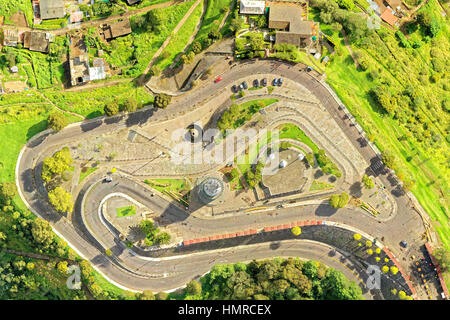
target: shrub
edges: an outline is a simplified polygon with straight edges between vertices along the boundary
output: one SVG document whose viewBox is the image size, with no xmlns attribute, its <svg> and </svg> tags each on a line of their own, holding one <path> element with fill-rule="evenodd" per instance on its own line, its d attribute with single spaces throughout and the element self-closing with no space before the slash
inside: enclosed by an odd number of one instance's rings
<svg viewBox="0 0 450 320">
<path fill-rule="evenodd" d="M 67 120 L 64 115 L 60 112 L 54 112 L 49 115 L 47 119 L 47 127 L 52 129 L 56 131 L 60 131 L 62 129 L 67 126 L 68 123 Z"/>
<path fill-rule="evenodd" d="M 298 236 L 301 234 L 301 228 L 298 226 L 296 226 L 292 228 L 291 231 L 293 235 Z"/>
<path fill-rule="evenodd" d="M 117 102 L 111 102 L 107 104 L 106 104 L 104 108 L 104 111 L 107 116 L 111 116 L 115 115 L 119 113 L 119 107 Z"/>
<path fill-rule="evenodd" d="M 166 108 L 170 102 L 171 100 L 171 96 L 165 94 L 159 93 L 161 94 L 157 94 L 154 101 L 154 105 L 159 108 Z"/>
</svg>

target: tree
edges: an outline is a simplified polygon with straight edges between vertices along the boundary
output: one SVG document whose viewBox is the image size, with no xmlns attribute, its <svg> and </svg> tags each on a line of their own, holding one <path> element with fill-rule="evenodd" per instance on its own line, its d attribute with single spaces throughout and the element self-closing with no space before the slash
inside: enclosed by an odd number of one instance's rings
<svg viewBox="0 0 450 320">
<path fill-rule="evenodd" d="M 386 151 L 382 152 L 382 160 L 384 164 L 390 168 L 392 168 L 396 166 L 396 160 L 395 158 L 389 151 L 385 150 Z"/>
<path fill-rule="evenodd" d="M 189 295 L 200 295 L 202 291 L 202 287 L 200 283 L 197 281 L 193 280 L 186 284 L 186 293 Z"/>
<path fill-rule="evenodd" d="M 161 74 L 161 70 L 157 65 L 153 65 L 150 69 L 150 74 L 153 76 L 159 76 Z"/>
<path fill-rule="evenodd" d="M 230 172 L 231 181 L 232 180 L 234 180 L 238 178 L 239 176 L 239 170 L 238 172 L 237 168 L 233 168 Z"/>
<path fill-rule="evenodd" d="M 155 244 L 161 245 L 168 244 L 170 242 L 171 238 L 170 234 L 169 234 L 166 232 L 162 232 L 158 234 L 154 237 L 154 240 Z"/>
<path fill-rule="evenodd" d="M 14 182 L 1 182 L 0 185 L 0 202 L 5 204 L 9 204 L 10 200 L 14 198 L 17 194 L 17 188 Z"/>
<path fill-rule="evenodd" d="M 442 247 L 434 250 L 433 251 L 433 255 L 437 261 L 441 269 L 445 270 L 450 271 L 450 251 Z"/>
<path fill-rule="evenodd" d="M 293 235 L 298 236 L 301 234 L 301 228 L 298 226 L 296 226 L 292 228 L 291 231 Z"/>
<path fill-rule="evenodd" d="M 161 94 L 157 94 L 154 101 L 154 105 L 159 108 L 166 108 L 170 102 L 171 100 L 171 96 L 165 94 L 159 93 Z"/>
<path fill-rule="evenodd" d="M 165 29 L 168 21 L 169 17 L 163 9 L 158 8 L 153 10 L 152 10 L 147 13 L 146 18 L 149 28 L 157 33 L 159 33 Z"/>
<path fill-rule="evenodd" d="M 200 42 L 198 41 L 194 41 L 191 48 L 192 52 L 194 52 L 196 54 L 200 53 L 202 50 L 202 46 Z"/>
<path fill-rule="evenodd" d="M 406 191 L 410 191 L 414 186 L 415 185 L 415 181 L 411 179 L 408 178 L 403 181 L 403 183 L 402 188 Z"/>
<path fill-rule="evenodd" d="M 362 292 L 360 287 L 353 282 L 348 281 L 345 277 L 342 272 L 329 268 L 326 272 L 325 278 L 321 281 L 324 298 L 330 300 L 358 300 L 362 299 Z"/>
<path fill-rule="evenodd" d="M 66 191 L 62 188 L 58 186 L 54 189 L 52 191 L 48 192 L 48 197 L 50 202 L 54 208 L 56 210 L 60 212 L 72 212 L 73 207 L 72 194 Z"/>
<path fill-rule="evenodd" d="M 162 291 L 156 294 L 156 299 L 159 300 L 167 300 L 168 296 L 169 295 L 165 292 Z"/>
<path fill-rule="evenodd" d="M 68 122 L 64 115 L 60 112 L 54 112 L 50 114 L 47 119 L 47 127 L 52 129 L 56 131 L 59 131 L 68 125 Z"/>
<path fill-rule="evenodd" d="M 242 19 L 241 21 L 240 17 L 235 17 L 237 18 L 233 18 L 230 23 L 230 30 L 234 32 L 234 33 L 238 33 L 242 28 Z"/>
<path fill-rule="evenodd" d="M 372 179 L 366 174 L 365 173 L 362 179 L 362 181 L 366 189 L 373 189 L 374 187 L 374 183 Z"/>
<path fill-rule="evenodd" d="M 154 225 L 153 221 L 149 220 L 142 220 L 139 225 L 140 229 L 145 235 L 149 235 L 155 233 L 155 232 L 157 229 Z"/>
<path fill-rule="evenodd" d="M 59 262 L 58 262 L 57 266 L 57 270 L 63 274 L 66 274 L 68 269 L 68 265 L 67 261 L 61 261 Z"/>
<path fill-rule="evenodd" d="M 139 105 L 137 99 L 133 97 L 128 97 L 125 101 L 123 106 L 125 111 L 130 112 L 135 112 L 138 108 Z"/>
<path fill-rule="evenodd" d="M 329 201 L 331 206 L 334 208 L 344 208 L 347 204 L 349 200 L 349 195 L 345 192 L 337 196 L 336 194 L 331 196 Z"/>
<path fill-rule="evenodd" d="M 33 238 L 35 242 L 41 245 L 45 248 L 50 246 L 53 242 L 54 236 L 52 229 L 50 225 L 47 221 L 40 218 L 37 218 L 32 221 L 31 226 L 31 231 Z"/>
<path fill-rule="evenodd" d="M 61 174 L 68 169 L 69 169 L 73 161 L 68 147 L 64 147 L 59 151 L 55 153 L 52 157 L 45 158 L 43 162 L 43 167 L 41 176 L 44 181 L 48 182 L 56 176 Z"/>
<path fill-rule="evenodd" d="M 396 266 L 392 266 L 391 265 L 390 270 L 393 275 L 396 275 L 398 272 L 399 271 L 397 267 Z"/>
<path fill-rule="evenodd" d="M 5 54 L 5 59 L 7 63 L 8 67 L 10 67 L 10 68 L 16 65 L 16 55 L 12 50 L 8 50 Z"/>
<path fill-rule="evenodd" d="M 104 108 L 104 111 L 107 116 L 111 116 L 115 115 L 119 113 L 119 106 L 117 102 L 113 101 L 106 104 Z"/>
<path fill-rule="evenodd" d="M 184 64 L 188 64 L 192 63 L 195 57 L 194 51 L 193 53 L 192 51 L 187 54 L 183 54 L 181 57 L 182 63 Z"/>
<path fill-rule="evenodd" d="M 155 296 L 151 290 L 144 290 L 140 296 L 139 295 L 140 300 L 155 300 Z"/>
<path fill-rule="evenodd" d="M 218 30 L 211 30 L 208 34 L 208 38 L 214 40 L 212 41 L 221 39 L 222 35 L 221 34 Z"/>
</svg>

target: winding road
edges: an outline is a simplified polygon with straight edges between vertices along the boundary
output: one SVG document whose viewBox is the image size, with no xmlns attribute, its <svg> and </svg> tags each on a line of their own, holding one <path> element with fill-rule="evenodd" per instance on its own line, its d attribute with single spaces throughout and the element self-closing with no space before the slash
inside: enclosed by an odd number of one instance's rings
<svg viewBox="0 0 450 320">
<path fill-rule="evenodd" d="M 166 109 L 156 111 L 151 108 L 145 108 L 135 113 L 108 118 L 103 117 L 74 124 L 57 133 L 46 131 L 32 138 L 21 151 L 16 169 L 16 180 L 22 199 L 33 213 L 49 221 L 57 234 L 61 236 L 83 257 L 111 281 L 122 288 L 139 291 L 149 289 L 155 291 L 170 290 L 180 287 L 190 280 L 207 272 L 216 263 L 226 263 L 278 256 L 296 256 L 317 260 L 342 271 L 350 278 L 359 282 L 366 274 L 351 256 L 344 259 L 346 266 L 329 255 L 333 248 L 321 243 L 299 240 L 283 240 L 276 249 L 265 243 L 207 251 L 190 255 L 166 257 L 139 256 L 124 246 L 113 232 L 103 224 L 99 208 L 102 201 L 107 195 L 114 192 L 126 194 L 157 212 L 161 212 L 164 217 L 179 228 L 187 238 L 251 228 L 257 228 L 300 220 L 317 219 L 345 224 L 379 239 L 397 256 L 404 269 L 409 271 L 409 263 L 406 259 L 410 250 L 415 250 L 425 242 L 421 239 L 425 229 L 417 212 L 412 208 L 409 198 L 403 193 L 390 173 L 381 167 L 375 173 L 391 193 L 400 210 L 385 223 L 355 209 L 347 208 L 336 211 L 326 204 L 312 205 L 280 209 L 243 215 L 228 216 L 205 219 L 190 215 L 176 206 L 157 196 L 148 197 L 150 191 L 125 176 L 116 175 L 113 185 L 100 183 L 104 175 L 99 172 L 88 177 L 80 192 L 75 197 L 75 208 L 70 220 L 55 212 L 48 203 L 45 190 L 39 177 L 43 158 L 49 151 L 80 139 L 135 126 L 165 121 L 187 112 L 195 112 L 195 108 L 211 98 L 211 92 L 222 92 L 248 75 L 271 74 L 275 77 L 282 77 L 300 83 L 315 95 L 329 112 L 349 139 L 355 146 L 369 165 L 380 160 L 368 145 L 361 142 L 362 137 L 345 113 L 322 83 L 297 65 L 271 60 L 256 60 L 238 63 L 223 74 L 223 82 L 209 83 L 174 99 Z M 405 239 L 410 245 L 408 250 L 401 249 L 398 243 Z M 104 255 L 105 248 L 110 248 L 114 253 L 112 259 Z M 337 256 L 346 255 L 338 251 Z"/>
</svg>

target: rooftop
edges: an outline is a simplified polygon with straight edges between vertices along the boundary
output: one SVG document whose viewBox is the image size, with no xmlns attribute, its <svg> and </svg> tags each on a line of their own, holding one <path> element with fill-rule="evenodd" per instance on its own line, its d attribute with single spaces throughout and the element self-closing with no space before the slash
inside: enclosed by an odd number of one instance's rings
<svg viewBox="0 0 450 320">
<path fill-rule="evenodd" d="M 34 51 L 40 52 L 47 53 L 49 48 L 49 41 L 46 33 L 44 32 L 39 32 L 35 31 L 33 32 L 28 32 L 30 33 L 29 38 L 29 50 Z M 25 41 L 25 35 L 24 37 L 24 43 Z"/>
<path fill-rule="evenodd" d="M 130 20 L 129 19 L 125 19 L 122 21 L 120 21 L 107 26 L 108 27 L 104 30 L 105 38 L 107 40 L 130 34 L 132 32 Z"/>
<path fill-rule="evenodd" d="M 241 0 L 240 3 L 240 13 L 243 14 L 264 14 L 265 8 L 265 1 L 242 0 Z"/>
<path fill-rule="evenodd" d="M 42 20 L 49 19 L 53 19 L 62 18 L 65 16 L 63 0 L 40 0 L 39 6 L 40 8 L 40 16 Z"/>
<path fill-rule="evenodd" d="M 300 7 L 292 6 L 279 6 L 274 6 L 270 7 L 269 14 L 269 27 L 276 28 L 281 28 L 283 27 L 278 27 L 277 22 L 286 25 L 287 31 L 290 33 L 304 35 L 312 35 L 312 25 L 313 25 L 311 21 L 302 21 L 302 10 Z"/>
<path fill-rule="evenodd" d="M 393 15 L 391 9 L 387 9 L 381 14 L 380 18 L 390 25 L 394 27 L 398 20 L 398 18 Z"/>
</svg>

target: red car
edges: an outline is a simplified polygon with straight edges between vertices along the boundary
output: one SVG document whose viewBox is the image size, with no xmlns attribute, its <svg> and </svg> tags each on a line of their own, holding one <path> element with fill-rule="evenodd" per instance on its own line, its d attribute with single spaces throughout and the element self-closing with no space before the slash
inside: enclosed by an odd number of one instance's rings
<svg viewBox="0 0 450 320">
<path fill-rule="evenodd" d="M 213 81 L 216 83 L 222 80 L 224 78 L 221 77 L 219 77 Z"/>
</svg>

